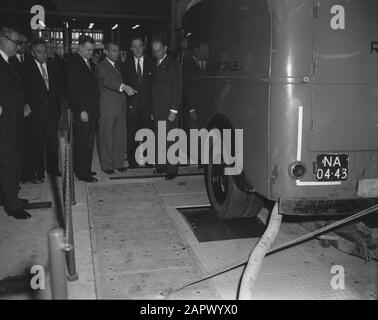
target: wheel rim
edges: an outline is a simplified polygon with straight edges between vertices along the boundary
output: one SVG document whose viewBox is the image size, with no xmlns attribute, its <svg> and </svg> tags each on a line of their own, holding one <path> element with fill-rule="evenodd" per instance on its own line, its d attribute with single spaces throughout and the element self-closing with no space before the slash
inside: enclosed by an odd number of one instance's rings
<svg viewBox="0 0 378 320">
<path fill-rule="evenodd" d="M 211 179 L 213 190 L 214 195 L 216 200 L 219 204 L 223 204 L 226 200 L 228 189 L 228 181 L 227 176 L 224 175 L 224 165 L 212 165 L 211 175 Z"/>
</svg>

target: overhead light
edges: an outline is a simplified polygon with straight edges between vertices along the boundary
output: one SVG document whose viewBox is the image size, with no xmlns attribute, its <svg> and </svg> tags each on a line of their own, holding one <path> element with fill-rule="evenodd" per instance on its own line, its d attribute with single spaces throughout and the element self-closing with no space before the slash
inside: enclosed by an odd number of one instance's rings
<svg viewBox="0 0 378 320">
<path fill-rule="evenodd" d="M 187 37 L 191 36 L 193 34 L 189 32 L 188 34 L 187 32 Z"/>
<path fill-rule="evenodd" d="M 118 24 L 115 24 L 111 29 L 113 30 L 117 28 L 118 26 Z"/>
<path fill-rule="evenodd" d="M 94 24 L 95 23 L 90 23 L 88 28 L 91 29 L 93 28 Z"/>
<path fill-rule="evenodd" d="M 68 22 L 64 22 L 66 28 L 70 27 L 69 26 L 69 23 Z"/>
<path fill-rule="evenodd" d="M 137 24 L 133 26 L 132 29 L 136 29 L 140 27 L 140 26 L 141 25 Z"/>
<path fill-rule="evenodd" d="M 42 27 L 42 28 L 46 28 L 46 27 L 45 23 L 41 20 L 39 20 L 39 25 L 43 26 Z"/>
</svg>

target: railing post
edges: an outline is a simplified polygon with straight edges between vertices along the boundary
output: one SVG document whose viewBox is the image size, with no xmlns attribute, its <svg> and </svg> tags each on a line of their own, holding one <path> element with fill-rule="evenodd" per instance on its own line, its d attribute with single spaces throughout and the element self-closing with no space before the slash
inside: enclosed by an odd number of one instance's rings
<svg viewBox="0 0 378 320">
<path fill-rule="evenodd" d="M 71 205 L 76 205 L 75 192 L 74 168 L 73 163 L 73 146 L 74 142 L 73 133 L 73 122 L 72 113 L 68 108 L 68 116 L 69 132 L 68 134 L 69 138 L 68 140 L 70 147 L 70 187 Z"/>
<path fill-rule="evenodd" d="M 61 229 L 54 229 L 49 232 L 48 237 L 49 261 L 51 277 L 51 289 L 52 299 L 67 299 L 66 269 L 66 263 L 64 247 L 63 230 Z"/>
<path fill-rule="evenodd" d="M 70 170 L 71 160 L 70 149 L 70 145 L 66 140 L 65 147 L 65 167 L 63 181 L 64 181 L 63 190 L 64 203 L 65 221 L 65 239 L 66 247 L 67 267 L 68 273 L 67 277 L 69 281 L 74 281 L 78 279 L 78 275 L 76 271 L 75 255 L 74 246 L 73 227 L 71 205 L 71 200 L 70 177 Z"/>
<path fill-rule="evenodd" d="M 60 169 L 62 177 L 64 177 L 65 163 L 65 139 L 64 135 L 60 136 L 59 137 L 59 155 Z"/>
</svg>

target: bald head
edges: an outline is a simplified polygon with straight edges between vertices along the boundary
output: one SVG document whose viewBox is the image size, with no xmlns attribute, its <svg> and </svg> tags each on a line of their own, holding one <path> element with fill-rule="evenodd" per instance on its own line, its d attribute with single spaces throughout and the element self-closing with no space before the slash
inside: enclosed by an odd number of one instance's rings
<svg viewBox="0 0 378 320">
<path fill-rule="evenodd" d="M 20 40 L 20 45 L 18 49 L 18 53 L 23 54 L 29 51 L 29 42 L 28 38 L 24 35 L 20 34 L 19 36 Z"/>
<path fill-rule="evenodd" d="M 20 38 L 18 32 L 13 29 L 4 27 L 0 29 L 0 48 L 4 53 L 10 57 L 15 55 L 20 45 Z"/>
</svg>

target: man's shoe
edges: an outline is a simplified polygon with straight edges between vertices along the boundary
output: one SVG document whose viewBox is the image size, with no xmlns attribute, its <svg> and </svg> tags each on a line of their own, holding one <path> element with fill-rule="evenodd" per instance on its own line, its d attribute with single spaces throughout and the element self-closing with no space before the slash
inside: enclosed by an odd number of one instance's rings
<svg viewBox="0 0 378 320">
<path fill-rule="evenodd" d="M 93 175 L 97 175 L 97 172 L 92 171 L 91 170 L 90 175 L 95 176 Z"/>
<path fill-rule="evenodd" d="M 93 177 L 87 177 L 85 178 L 79 178 L 80 181 L 84 181 L 88 183 L 91 183 L 99 181 L 95 178 Z"/>
<path fill-rule="evenodd" d="M 57 172 L 47 173 L 51 176 L 58 177 L 61 177 L 62 176 L 60 172 L 58 171 Z"/>
<path fill-rule="evenodd" d="M 117 171 L 123 173 L 125 173 L 127 170 L 127 168 L 118 168 Z"/>
<path fill-rule="evenodd" d="M 23 207 L 27 206 L 29 204 L 29 200 L 25 199 L 19 198 L 19 201 L 22 203 Z"/>
<path fill-rule="evenodd" d="M 41 178 L 37 177 L 35 178 L 34 179 L 33 177 L 32 182 L 36 184 L 40 184 L 44 182 L 45 181 Z"/>
<path fill-rule="evenodd" d="M 168 174 L 166 175 L 165 180 L 169 180 L 167 181 L 172 180 L 175 178 L 176 178 L 177 174 L 175 173 L 173 174 Z"/>
<path fill-rule="evenodd" d="M 104 173 L 109 174 L 107 175 L 115 174 L 115 172 L 112 168 L 111 170 L 104 170 Z"/>
<path fill-rule="evenodd" d="M 27 212 L 22 209 L 19 209 L 8 213 L 8 215 L 14 217 L 16 219 L 24 220 L 25 219 L 31 218 L 31 215 Z"/>
<path fill-rule="evenodd" d="M 141 168 L 140 167 L 139 165 L 135 163 L 136 164 L 129 164 L 128 168 L 131 169 Z"/>
</svg>

